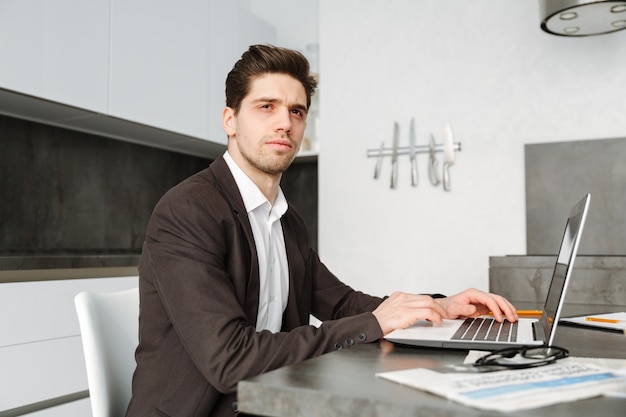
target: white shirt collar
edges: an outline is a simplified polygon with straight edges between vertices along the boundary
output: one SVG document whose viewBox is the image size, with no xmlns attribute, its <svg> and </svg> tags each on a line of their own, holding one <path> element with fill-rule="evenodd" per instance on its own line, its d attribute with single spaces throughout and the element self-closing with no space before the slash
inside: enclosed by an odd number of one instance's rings
<svg viewBox="0 0 626 417">
<path fill-rule="evenodd" d="M 223 156 L 233 176 L 238 187 L 248 214 L 266 203 L 271 209 L 269 214 L 275 214 L 279 219 L 287 210 L 288 204 L 280 186 L 273 207 L 269 202 L 265 196 L 257 186 L 237 164 L 226 150 Z"/>
</svg>

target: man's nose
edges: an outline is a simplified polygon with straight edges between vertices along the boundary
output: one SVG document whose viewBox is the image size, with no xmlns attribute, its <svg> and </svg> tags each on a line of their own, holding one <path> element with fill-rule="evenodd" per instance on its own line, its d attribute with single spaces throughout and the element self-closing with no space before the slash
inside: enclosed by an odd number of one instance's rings
<svg viewBox="0 0 626 417">
<path fill-rule="evenodd" d="M 286 108 L 281 108 L 277 113 L 276 130 L 282 130 L 286 132 L 290 132 L 291 130 L 292 123 L 290 110 Z"/>
</svg>

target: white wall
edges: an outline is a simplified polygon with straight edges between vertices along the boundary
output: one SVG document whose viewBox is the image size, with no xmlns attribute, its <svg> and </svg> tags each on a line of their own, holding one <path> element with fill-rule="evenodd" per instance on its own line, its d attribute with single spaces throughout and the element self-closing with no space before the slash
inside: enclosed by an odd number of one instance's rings
<svg viewBox="0 0 626 417">
<path fill-rule="evenodd" d="M 488 289 L 488 257 L 525 253 L 524 144 L 626 136 L 626 31 L 588 38 L 565 38 L 548 35 L 540 31 L 538 2 L 513 0 L 368 0 L 320 0 L 321 137 L 319 162 L 320 188 L 319 246 L 322 259 L 346 283 L 375 294 L 387 294 L 396 289 L 418 292 L 453 292 L 469 286 Z M 401 123 L 401 145 L 408 146 L 408 128 L 411 117 L 416 119 L 418 144 L 426 144 L 431 131 L 441 141 L 444 124 L 449 122 L 463 148 L 451 170 L 452 191 L 448 193 L 429 184 L 426 175 L 427 155 L 418 156 L 420 187 L 411 188 L 407 156 L 401 157 L 398 189 L 389 189 L 390 163 L 384 160 L 381 180 L 373 180 L 374 160 L 366 158 L 367 149 L 379 147 L 382 140 L 390 147 L 393 121 Z"/>
</svg>

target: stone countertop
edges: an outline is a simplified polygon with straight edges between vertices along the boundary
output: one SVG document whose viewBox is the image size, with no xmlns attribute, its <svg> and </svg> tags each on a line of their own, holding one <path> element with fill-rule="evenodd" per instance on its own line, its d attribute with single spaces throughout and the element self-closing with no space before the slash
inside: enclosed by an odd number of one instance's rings
<svg viewBox="0 0 626 417">
<path fill-rule="evenodd" d="M 137 266 L 141 255 L 137 253 L 115 253 L 111 254 L 38 254 L 0 255 L 0 270 L 21 270 L 44 269 L 73 268 L 125 267 L 130 266 Z"/>
<path fill-rule="evenodd" d="M 559 404 L 538 409 L 523 410 L 511 413 L 500 413 L 466 407 L 422 391 L 389 382 L 376 377 L 376 373 L 414 368 L 437 368 L 445 364 L 460 363 L 466 355 L 466 350 L 407 347 L 383 341 L 376 343 L 357 345 L 241 381 L 238 387 L 238 398 L 240 411 L 273 416 L 368 416 L 372 417 L 407 416 L 461 416 L 466 417 L 477 416 L 549 416 L 554 417 L 580 415 L 623 416 L 626 399 L 608 399 L 600 397 L 586 400 Z M 557 345 L 567 347 L 573 356 L 597 356 L 597 346 L 603 346 L 602 357 L 626 359 L 623 347 L 624 335 L 615 333 L 561 326 L 557 334 Z"/>
<path fill-rule="evenodd" d="M 104 278 L 121 277 L 138 276 L 138 270 L 136 266 L 116 266 L 111 267 L 72 268 L 25 269 L 21 270 L 0 270 L 0 284 L 9 283 L 20 283 L 42 281 L 69 280 L 76 279 Z"/>
<path fill-rule="evenodd" d="M 509 268 L 516 267 L 527 268 L 531 267 L 550 268 L 554 267 L 556 259 L 556 255 L 509 255 L 505 256 L 491 256 L 489 259 L 489 265 L 494 268 L 501 267 Z M 598 255 L 594 256 L 588 255 L 577 255 L 575 262 L 575 269 L 626 269 L 626 256 L 619 256 L 613 255 L 609 256 L 603 255 Z"/>
<path fill-rule="evenodd" d="M 617 306 L 626 311 L 626 256 L 577 256 L 565 300 L 569 304 Z M 556 256 L 505 256 L 501 257 L 490 257 L 489 278 L 489 291 L 505 296 L 514 303 L 523 302 L 541 302 L 545 299 L 555 265 Z"/>
</svg>

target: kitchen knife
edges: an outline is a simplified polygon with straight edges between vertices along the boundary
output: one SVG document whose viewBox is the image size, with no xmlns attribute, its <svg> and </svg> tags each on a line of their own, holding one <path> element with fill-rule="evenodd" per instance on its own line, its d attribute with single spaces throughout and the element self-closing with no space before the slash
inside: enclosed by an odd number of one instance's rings
<svg viewBox="0 0 626 417">
<path fill-rule="evenodd" d="M 411 172 L 411 185 L 415 188 L 418 184 L 418 176 L 416 154 L 416 142 L 415 131 L 414 118 L 412 118 L 410 125 L 410 132 L 409 136 L 410 144 L 410 151 L 409 149 L 410 154 Z"/>
<path fill-rule="evenodd" d="M 376 162 L 374 175 L 374 179 L 378 179 L 380 172 L 382 164 L 383 155 L 384 147 L 384 142 L 382 142 L 379 150 Z"/>
<path fill-rule="evenodd" d="M 391 183 L 390 187 L 393 189 L 397 186 L 398 165 L 398 154 L 399 132 L 399 126 L 397 122 L 394 122 L 393 144 L 392 147 L 392 164 Z"/>
<path fill-rule="evenodd" d="M 429 143 L 429 164 L 428 169 L 429 179 L 432 185 L 436 186 L 440 184 L 440 181 L 438 171 L 438 162 L 436 158 L 435 139 L 431 133 Z"/>
<path fill-rule="evenodd" d="M 449 172 L 450 168 L 454 163 L 455 159 L 455 155 L 453 137 L 452 130 L 450 126 L 446 125 L 444 132 L 444 136 L 443 143 L 444 147 L 443 166 L 443 187 L 445 191 L 450 191 L 451 187 L 450 173 Z"/>
</svg>

